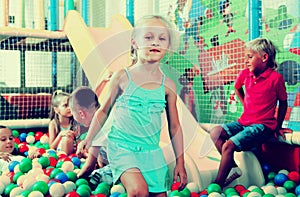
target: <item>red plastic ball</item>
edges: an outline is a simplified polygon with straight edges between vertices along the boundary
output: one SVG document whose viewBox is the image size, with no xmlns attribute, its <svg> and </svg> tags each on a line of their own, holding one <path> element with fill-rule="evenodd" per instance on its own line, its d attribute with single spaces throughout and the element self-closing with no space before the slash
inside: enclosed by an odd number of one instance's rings
<svg viewBox="0 0 300 197">
<path fill-rule="evenodd" d="M 23 153 L 29 150 L 29 149 L 28 145 L 24 142 L 23 142 L 18 145 L 19 151 L 19 152 Z"/>
<path fill-rule="evenodd" d="M 40 138 L 45 134 L 43 132 L 39 131 L 35 133 L 35 140 L 37 140 L 35 141 L 40 140 Z"/>
<path fill-rule="evenodd" d="M 15 173 L 13 172 L 9 172 L 8 174 L 7 172 L 7 176 L 10 178 L 10 182 L 13 182 L 13 177 Z"/>
<path fill-rule="evenodd" d="M 204 190 L 202 190 L 199 194 L 199 196 L 204 195 L 208 195 L 208 193 L 206 189 Z"/>
<path fill-rule="evenodd" d="M 57 162 L 56 158 L 52 157 L 49 157 L 50 165 L 51 166 L 55 167 L 58 161 Z"/>
<path fill-rule="evenodd" d="M 191 192 L 191 193 L 190 197 L 199 197 L 200 195 L 199 194 L 195 192 Z"/>
<path fill-rule="evenodd" d="M 14 138 L 14 142 L 18 144 L 20 144 L 20 139 L 18 138 Z"/>
<path fill-rule="evenodd" d="M 46 154 L 46 150 L 43 148 L 39 148 L 35 151 L 39 153 L 39 155 L 43 155 L 45 152 Z"/>
<path fill-rule="evenodd" d="M 235 189 L 238 193 L 240 193 L 245 190 L 247 189 L 242 185 L 237 185 L 236 184 Z"/>
<path fill-rule="evenodd" d="M 296 182 L 294 183 L 299 183 L 300 181 L 300 176 L 298 172 L 296 171 L 292 171 L 290 172 L 289 172 L 288 176 L 289 180 Z"/>
<path fill-rule="evenodd" d="M 68 161 L 72 161 L 69 157 L 66 157 L 59 159 L 59 161 L 63 161 L 64 162 Z"/>
<path fill-rule="evenodd" d="M 67 155 L 63 153 L 58 155 L 58 160 L 60 160 L 66 157 L 67 157 Z"/>
<path fill-rule="evenodd" d="M 54 168 L 46 168 L 48 169 L 44 169 L 44 173 L 45 175 L 50 176 L 51 173 Z"/>
<path fill-rule="evenodd" d="M 78 193 L 76 191 L 72 191 L 68 193 L 64 196 L 67 197 L 80 197 Z"/>
<path fill-rule="evenodd" d="M 180 182 L 174 182 L 171 186 L 171 191 L 178 190 L 180 185 Z"/>
</svg>

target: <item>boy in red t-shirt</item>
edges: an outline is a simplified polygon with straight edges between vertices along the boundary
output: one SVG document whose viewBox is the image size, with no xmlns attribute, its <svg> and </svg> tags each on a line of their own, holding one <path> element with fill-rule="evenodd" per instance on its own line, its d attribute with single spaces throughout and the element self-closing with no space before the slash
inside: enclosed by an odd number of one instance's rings
<svg viewBox="0 0 300 197">
<path fill-rule="evenodd" d="M 217 149 L 222 156 L 217 177 L 215 182 L 223 187 L 231 183 L 232 181 L 241 176 L 242 172 L 234 160 L 234 151 L 246 151 L 258 146 L 275 135 L 281 135 L 280 131 L 287 109 L 287 94 L 284 81 L 283 76 L 275 71 L 277 65 L 275 61 L 276 52 L 276 48 L 271 41 L 265 38 L 258 38 L 246 43 L 245 58 L 246 68 L 241 71 L 234 85 L 236 94 L 239 98 L 244 108 L 242 115 L 237 121 L 214 127 L 211 131 L 210 135 Z M 277 119 L 275 117 L 277 102 L 279 103 Z"/>
</svg>

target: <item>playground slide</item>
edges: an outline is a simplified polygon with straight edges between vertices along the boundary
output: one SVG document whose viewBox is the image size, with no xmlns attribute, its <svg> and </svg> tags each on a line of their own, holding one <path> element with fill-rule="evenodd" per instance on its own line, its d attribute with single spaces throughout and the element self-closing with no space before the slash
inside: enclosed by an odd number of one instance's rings
<svg viewBox="0 0 300 197">
<path fill-rule="evenodd" d="M 120 15 L 115 15 L 112 19 L 111 27 L 105 28 L 88 28 L 85 24 L 80 15 L 75 11 L 69 11 L 64 26 L 64 30 L 75 52 L 90 83 L 96 91 L 101 86 L 100 103 L 106 90 L 106 75 L 124 67 L 130 63 L 130 32 L 131 26 L 127 19 Z M 216 176 L 220 159 L 220 155 L 216 150 L 207 132 L 202 129 L 182 101 L 178 95 L 178 101 L 177 106 L 183 131 L 186 167 L 189 182 L 194 182 L 198 184 L 200 190 L 205 189 L 209 184 L 213 182 Z M 264 185 L 264 180 L 260 165 L 253 153 L 249 152 L 235 153 L 235 158 L 243 172 L 242 176 L 234 181 L 231 185 L 238 184 L 242 184 L 247 187 L 254 184 L 260 186 Z M 175 158 L 169 138 L 167 124 L 165 124 L 161 137 L 161 144 L 167 161 L 171 169 L 175 166 Z M 172 177 L 172 169 L 169 175 Z M 165 114 L 163 114 L 166 121 Z"/>
</svg>

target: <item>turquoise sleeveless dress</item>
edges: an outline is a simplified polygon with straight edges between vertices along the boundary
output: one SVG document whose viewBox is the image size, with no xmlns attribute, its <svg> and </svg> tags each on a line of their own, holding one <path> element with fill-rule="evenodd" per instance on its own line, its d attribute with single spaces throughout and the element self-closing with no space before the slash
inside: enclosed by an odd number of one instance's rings
<svg viewBox="0 0 300 197">
<path fill-rule="evenodd" d="M 155 193 L 167 191 L 167 187 L 170 186 L 168 168 L 163 153 L 159 145 L 162 125 L 162 113 L 164 110 L 166 105 L 164 84 L 165 78 L 165 74 L 159 88 L 151 90 L 144 89 L 140 87 L 133 82 L 127 68 L 126 71 L 129 81 L 128 85 L 121 96 L 116 100 L 114 118 L 113 124 L 111 130 L 108 135 L 108 159 L 112 170 L 114 182 L 115 183 L 119 182 L 119 178 L 127 169 L 134 168 L 138 168 L 144 177 L 148 185 L 149 191 Z"/>
</svg>

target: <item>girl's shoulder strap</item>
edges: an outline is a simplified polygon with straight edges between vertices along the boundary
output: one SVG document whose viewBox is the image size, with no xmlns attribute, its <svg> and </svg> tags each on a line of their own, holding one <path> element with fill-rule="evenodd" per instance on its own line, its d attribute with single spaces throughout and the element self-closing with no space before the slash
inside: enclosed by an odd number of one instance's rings
<svg viewBox="0 0 300 197">
<path fill-rule="evenodd" d="M 164 75 L 163 73 L 162 84 L 164 85 L 166 77 L 165 73 Z"/>
<path fill-rule="evenodd" d="M 127 75 L 129 80 L 131 80 L 131 76 L 129 72 L 128 68 L 125 68 L 125 71 Z"/>
</svg>

